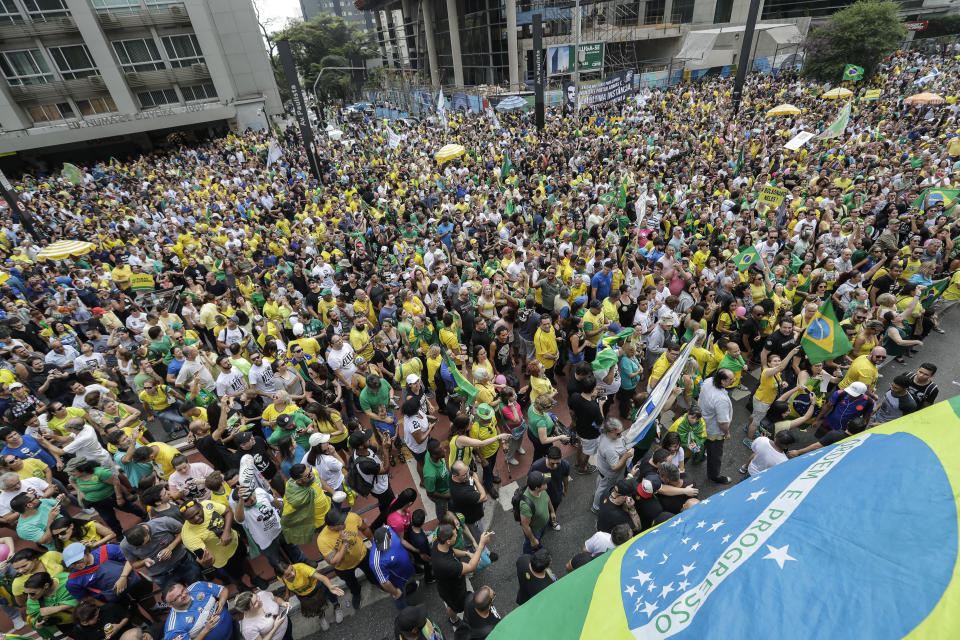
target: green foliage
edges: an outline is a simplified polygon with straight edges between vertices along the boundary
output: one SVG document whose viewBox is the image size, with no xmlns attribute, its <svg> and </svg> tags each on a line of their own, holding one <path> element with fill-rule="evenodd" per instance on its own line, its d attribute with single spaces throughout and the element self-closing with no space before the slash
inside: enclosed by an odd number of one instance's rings
<svg viewBox="0 0 960 640">
<path fill-rule="evenodd" d="M 938 16 L 929 18 L 929 25 L 926 29 L 916 34 L 915 38 L 931 38 L 945 35 L 960 34 L 960 14 L 953 14 L 951 15 Z"/>
<path fill-rule="evenodd" d="M 840 82 L 844 68 L 848 63 L 864 67 L 865 71 L 864 78 L 868 79 L 873 76 L 882 60 L 896 50 L 899 44 L 906 36 L 907 32 L 898 14 L 899 4 L 890 0 L 861 0 L 833 14 L 828 23 L 813 30 L 808 36 L 804 44 L 806 55 L 804 74 L 821 81 Z"/>
<path fill-rule="evenodd" d="M 304 91 L 310 92 L 321 69 L 326 66 L 352 66 L 352 61 L 375 56 L 375 51 L 365 44 L 366 35 L 340 17 L 327 14 L 319 14 L 308 22 L 298 22 L 290 24 L 284 29 L 271 35 L 273 40 L 287 39 L 304 83 Z M 352 76 L 350 71 L 325 71 L 317 84 L 317 91 L 320 97 L 345 98 L 350 94 Z"/>
</svg>

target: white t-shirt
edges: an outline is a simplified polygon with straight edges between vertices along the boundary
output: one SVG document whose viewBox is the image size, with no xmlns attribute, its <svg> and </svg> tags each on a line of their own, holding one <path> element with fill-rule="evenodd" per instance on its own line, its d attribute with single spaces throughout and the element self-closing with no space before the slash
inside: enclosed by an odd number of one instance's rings
<svg viewBox="0 0 960 640">
<path fill-rule="evenodd" d="M 85 424 L 81 431 L 75 435 L 73 440 L 62 446 L 63 450 L 74 455 L 96 461 L 99 465 L 111 469 L 115 469 L 116 465 L 108 452 L 102 448 L 98 440 L 95 429 L 89 424 Z"/>
<path fill-rule="evenodd" d="M 337 457 L 324 454 L 318 457 L 313 466 L 317 471 L 321 479 L 334 490 L 339 490 L 342 486 L 344 478 L 342 472 L 343 468 L 343 464 Z M 304 465 L 311 466 L 308 461 L 309 453 L 303 457 L 301 461 Z"/>
<path fill-rule="evenodd" d="M 264 362 L 261 366 L 252 365 L 248 372 L 248 379 L 251 385 L 255 387 L 260 392 L 272 395 L 278 390 L 274 380 L 273 372 L 269 363 Z"/>
<path fill-rule="evenodd" d="M 12 499 L 21 493 L 30 492 L 39 497 L 46 491 L 49 485 L 46 481 L 35 477 L 29 477 L 21 479 L 19 490 L 13 491 L 4 491 L 0 492 L 0 516 L 5 516 L 12 512 L 10 505 Z"/>
<path fill-rule="evenodd" d="M 752 476 L 788 460 L 786 454 L 775 449 L 769 438 L 761 436 L 756 438 L 753 443 L 751 448 L 755 454 L 748 467 L 748 473 Z"/>
<path fill-rule="evenodd" d="M 243 391 L 245 388 L 244 376 L 236 367 L 232 367 L 230 372 L 221 372 L 216 381 L 216 394 L 221 398 L 229 394 L 235 394 Z"/>
<path fill-rule="evenodd" d="M 339 371 L 343 378 L 349 382 L 357 369 L 354 361 L 356 356 L 352 346 L 344 342 L 339 350 L 329 349 L 327 357 L 327 362 L 332 371 Z"/>
<path fill-rule="evenodd" d="M 111 391 L 105 386 L 97 384 L 92 384 L 85 387 L 83 394 L 75 396 L 71 406 L 76 408 L 80 408 L 86 411 L 92 408 L 85 400 L 86 395 L 93 391 L 98 391 L 101 396 L 101 400 L 109 399 L 113 397 Z M 99 356 L 101 354 L 94 354 Z M 79 362 L 79 358 L 78 360 L 74 362 Z"/>
<path fill-rule="evenodd" d="M 217 339 L 228 346 L 232 346 L 234 344 L 244 344 L 247 334 L 245 330 L 240 327 L 233 329 L 226 327 L 219 332 Z"/>
<path fill-rule="evenodd" d="M 202 363 L 199 357 L 195 361 L 186 360 L 182 365 L 175 382 L 177 386 L 188 386 L 194 375 L 199 374 L 198 379 L 200 387 L 211 393 L 216 390 L 216 383 L 206 366 Z"/>
<path fill-rule="evenodd" d="M 615 548 L 615 545 L 613 544 L 611 534 L 606 532 L 598 531 L 585 542 L 584 547 L 588 552 L 595 556 L 602 554 L 611 549 Z"/>
<path fill-rule="evenodd" d="M 168 477 L 168 487 L 171 492 L 179 492 L 186 486 L 189 480 L 197 480 L 196 484 L 203 486 L 203 482 L 207 476 L 214 472 L 213 468 L 206 464 L 198 462 L 199 463 L 190 463 L 187 473 L 182 473 L 175 471 Z M 209 499 L 210 492 L 204 486 L 204 491 L 203 496 L 199 499 L 204 500 Z"/>
<path fill-rule="evenodd" d="M 417 442 L 413 435 L 414 432 L 426 432 L 429 427 L 429 423 L 426 414 L 421 411 L 412 416 L 404 416 L 403 421 L 403 438 L 405 443 L 412 453 L 419 454 L 425 452 L 428 443 L 428 439 L 424 439 L 422 443 Z"/>
<path fill-rule="evenodd" d="M 244 506 L 244 520 L 241 524 L 248 532 L 258 546 L 262 549 L 270 546 L 281 533 L 281 524 L 280 513 L 273 504 L 271 494 L 262 488 L 255 488 L 254 493 L 257 502 L 252 506 Z M 230 497 L 231 508 L 235 507 L 236 502 Z"/>
</svg>

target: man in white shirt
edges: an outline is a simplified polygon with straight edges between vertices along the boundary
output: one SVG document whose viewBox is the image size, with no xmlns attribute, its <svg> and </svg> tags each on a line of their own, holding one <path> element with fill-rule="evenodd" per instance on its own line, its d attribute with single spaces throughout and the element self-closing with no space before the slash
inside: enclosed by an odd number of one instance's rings
<svg viewBox="0 0 960 640">
<path fill-rule="evenodd" d="M 116 471 L 117 467 L 111 455 L 101 446 L 94 427 L 86 423 L 83 418 L 70 418 L 64 423 L 64 428 L 72 435 L 72 439 L 61 447 L 63 452 L 95 461 L 98 465 Z"/>
<path fill-rule="evenodd" d="M 250 356 L 252 364 L 248 372 L 248 381 L 250 385 L 256 389 L 259 394 L 272 399 L 277 390 L 270 364 L 263 359 L 262 353 L 258 352 L 253 352 Z"/>
<path fill-rule="evenodd" d="M 222 354 L 217 362 L 221 372 L 216 381 L 216 392 L 218 397 L 222 398 L 226 397 L 231 399 L 239 397 L 247 388 L 247 383 L 241 371 L 232 365 L 228 356 Z"/>
<path fill-rule="evenodd" d="M 176 378 L 175 384 L 180 387 L 187 387 L 194 376 L 198 377 L 199 386 L 208 392 L 212 393 L 216 391 L 216 382 L 200 356 L 199 351 L 195 346 L 191 345 L 183 348 L 183 352 L 185 360 Z"/>
<path fill-rule="evenodd" d="M 231 494 L 229 500 L 236 522 L 241 524 L 260 549 L 261 553 L 267 558 L 272 566 L 276 567 L 283 560 L 281 549 L 291 563 L 306 562 L 306 558 L 298 546 L 287 543 L 282 534 L 281 523 L 281 512 L 284 502 L 258 486 L 252 492 L 246 487 L 238 485 L 236 498 Z"/>
<path fill-rule="evenodd" d="M 785 462 L 788 458 L 786 454 L 787 448 L 797 440 L 791 431 L 780 431 L 774 437 L 772 441 L 766 437 L 759 437 L 754 440 L 751 446 L 753 453 L 747 464 L 740 467 L 740 472 L 752 476 L 762 472 L 769 468 Z"/>
<path fill-rule="evenodd" d="M 354 402 L 354 395 L 351 389 L 352 376 L 357 370 L 355 363 L 356 355 L 351 345 L 343 339 L 342 335 L 334 335 L 331 339 L 331 345 L 327 352 L 327 364 L 341 384 L 348 417 L 353 416 L 355 411 Z"/>
<path fill-rule="evenodd" d="M 0 524 L 15 527 L 20 514 L 12 511 L 10 503 L 15 496 L 25 492 L 34 494 L 39 498 L 45 498 L 52 497 L 56 492 L 56 487 L 39 478 L 34 477 L 20 478 L 16 472 L 8 472 L 0 475 Z"/>
</svg>

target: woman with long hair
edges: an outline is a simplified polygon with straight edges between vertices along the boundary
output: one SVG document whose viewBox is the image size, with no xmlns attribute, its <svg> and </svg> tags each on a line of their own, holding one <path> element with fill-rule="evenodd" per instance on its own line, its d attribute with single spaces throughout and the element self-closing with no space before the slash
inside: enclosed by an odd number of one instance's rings
<svg viewBox="0 0 960 640">
<path fill-rule="evenodd" d="M 418 497 L 416 490 L 408 487 L 402 490 L 391 503 L 388 509 L 388 514 L 386 520 L 387 525 L 399 536 L 403 538 L 410 526 L 412 517 L 411 510 Z"/>
</svg>

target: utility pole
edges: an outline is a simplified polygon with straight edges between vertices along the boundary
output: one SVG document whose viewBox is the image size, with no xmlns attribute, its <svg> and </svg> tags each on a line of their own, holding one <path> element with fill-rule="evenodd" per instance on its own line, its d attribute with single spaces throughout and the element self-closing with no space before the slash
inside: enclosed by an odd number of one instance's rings
<svg viewBox="0 0 960 640">
<path fill-rule="evenodd" d="M 579 49 L 581 38 L 581 27 L 582 19 L 580 4 L 580 0 L 575 0 L 575 4 L 574 13 L 572 21 L 572 25 L 575 33 L 575 40 L 574 61 L 575 65 L 573 75 L 573 83 L 575 87 L 576 103 L 576 111 L 579 111 L 580 103 L 580 94 Z"/>
<path fill-rule="evenodd" d="M 732 97 L 734 114 L 738 113 L 740 107 L 745 79 L 752 62 L 751 54 L 755 29 L 761 0 L 751 0 L 746 21 L 740 55 L 738 61 L 738 67 Z"/>
<path fill-rule="evenodd" d="M 538 130 L 542 131 L 545 125 L 544 87 L 543 76 L 545 62 L 542 41 L 542 16 L 539 12 L 532 15 L 532 42 L 534 58 L 534 66 L 535 114 L 535 123 Z"/>
</svg>

